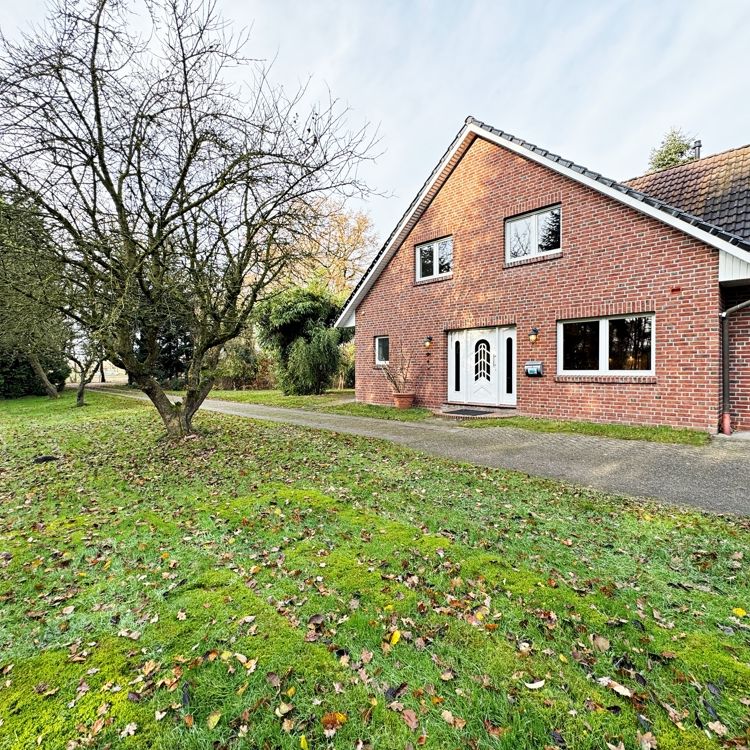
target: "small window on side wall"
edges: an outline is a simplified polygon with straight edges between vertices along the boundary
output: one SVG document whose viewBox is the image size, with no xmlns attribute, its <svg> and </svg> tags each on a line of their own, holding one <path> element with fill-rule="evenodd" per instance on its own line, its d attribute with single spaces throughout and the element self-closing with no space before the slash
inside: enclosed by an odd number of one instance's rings
<svg viewBox="0 0 750 750">
<path fill-rule="evenodd" d="M 389 364 L 389 337 L 385 336 L 375 337 L 375 364 L 378 366 L 384 366 Z"/>
<path fill-rule="evenodd" d="M 515 218 L 506 220 L 505 254 L 507 263 L 544 255 L 561 250 L 561 210 L 560 205 Z"/>
<path fill-rule="evenodd" d="M 448 276 L 452 273 L 453 255 L 453 237 L 447 237 L 416 246 L 416 280 L 420 281 Z"/>
</svg>

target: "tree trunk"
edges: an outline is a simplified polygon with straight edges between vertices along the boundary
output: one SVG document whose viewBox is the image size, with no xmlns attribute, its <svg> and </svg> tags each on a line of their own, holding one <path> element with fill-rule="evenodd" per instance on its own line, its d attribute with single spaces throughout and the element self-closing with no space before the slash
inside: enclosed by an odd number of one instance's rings
<svg viewBox="0 0 750 750">
<path fill-rule="evenodd" d="M 165 426 L 168 438 L 179 439 L 195 433 L 192 427 L 192 418 L 205 398 L 211 386 L 201 388 L 199 392 L 189 390 L 184 400 L 172 403 L 164 390 L 154 378 L 149 376 L 134 376 L 133 381 L 148 397 L 159 413 Z M 205 394 L 201 395 L 205 390 Z"/>
<path fill-rule="evenodd" d="M 99 363 L 100 379 L 100 383 L 105 383 L 107 382 L 105 377 L 104 368 L 104 362 L 103 360 Z"/>
<path fill-rule="evenodd" d="M 60 396 L 57 389 L 49 380 L 47 375 L 38 358 L 35 354 L 28 354 L 28 360 L 35 374 L 43 384 L 45 390 L 49 398 L 57 399 Z"/>
<path fill-rule="evenodd" d="M 81 369 L 79 384 L 77 390 L 76 407 L 83 407 L 85 404 L 85 388 L 93 379 L 97 370 L 97 366 L 95 363 L 93 366 L 89 365 Z"/>
</svg>

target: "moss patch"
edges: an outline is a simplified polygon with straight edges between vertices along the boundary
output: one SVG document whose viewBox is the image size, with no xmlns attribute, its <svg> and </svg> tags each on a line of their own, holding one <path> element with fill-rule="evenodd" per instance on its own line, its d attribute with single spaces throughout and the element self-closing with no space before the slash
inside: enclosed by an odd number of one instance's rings
<svg viewBox="0 0 750 750">
<path fill-rule="evenodd" d="M 360 738 L 378 748 L 430 747 L 518 748 L 561 747 L 599 750 L 605 740 L 635 750 L 637 733 L 650 727 L 661 748 L 722 748 L 715 721 L 726 727 L 725 741 L 747 733 L 750 644 L 747 635 L 750 586 L 745 570 L 749 536 L 748 522 L 659 507 L 506 472 L 440 461 L 384 442 L 202 413 L 200 438 L 171 445 L 160 440 L 161 429 L 149 406 L 92 392 L 87 410 L 74 409 L 69 393 L 56 403 L 34 398 L 0 404 L 0 566 L 0 748 L 60 747 L 186 748 L 295 748 L 354 747 Z M 346 715 L 332 738 L 324 735 L 326 713 Z M 606 677 L 628 689 L 624 696 L 606 685 Z M 34 465 L 39 454 L 53 454 L 60 460 Z"/>
</svg>

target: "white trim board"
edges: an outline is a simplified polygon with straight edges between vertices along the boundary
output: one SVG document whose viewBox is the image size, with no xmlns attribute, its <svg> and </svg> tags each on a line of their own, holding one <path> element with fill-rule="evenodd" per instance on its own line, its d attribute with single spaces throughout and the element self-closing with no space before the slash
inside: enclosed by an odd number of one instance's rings
<svg viewBox="0 0 750 750">
<path fill-rule="evenodd" d="M 400 221 L 380 255 L 350 297 L 336 322 L 334 327 L 343 328 L 355 326 L 355 310 L 367 294 L 378 277 L 447 179 L 455 166 L 474 140 L 479 137 L 550 169 L 655 219 L 697 239 L 746 263 L 750 261 L 750 253 L 719 237 L 678 217 L 607 185 L 553 159 L 537 153 L 533 150 L 493 131 L 469 118 L 435 170 L 432 177 L 419 192 L 411 208 Z"/>
</svg>

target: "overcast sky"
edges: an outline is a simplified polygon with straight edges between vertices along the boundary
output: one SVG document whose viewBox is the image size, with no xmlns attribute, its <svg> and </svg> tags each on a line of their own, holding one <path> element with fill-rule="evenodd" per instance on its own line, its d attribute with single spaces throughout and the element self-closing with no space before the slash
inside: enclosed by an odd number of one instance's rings
<svg viewBox="0 0 750 750">
<path fill-rule="evenodd" d="M 469 114 L 619 180 L 644 172 L 650 150 L 673 124 L 702 139 L 704 155 L 750 143 L 750 2 L 746 0 L 559 0 L 550 2 L 483 0 L 398 0 L 217 0 L 227 20 L 252 28 L 250 51 L 255 58 L 275 59 L 272 78 L 290 88 L 311 78 L 314 92 L 325 88 L 352 107 L 354 121 L 368 120 L 379 127 L 383 155 L 365 171 L 371 186 L 394 197 L 373 199 L 368 206 L 381 240 L 385 239 Z M 0 0 L 0 23 L 4 33 L 14 37 L 18 28 L 45 17 L 45 4 L 40 0 Z"/>
</svg>

